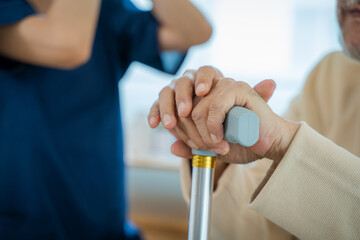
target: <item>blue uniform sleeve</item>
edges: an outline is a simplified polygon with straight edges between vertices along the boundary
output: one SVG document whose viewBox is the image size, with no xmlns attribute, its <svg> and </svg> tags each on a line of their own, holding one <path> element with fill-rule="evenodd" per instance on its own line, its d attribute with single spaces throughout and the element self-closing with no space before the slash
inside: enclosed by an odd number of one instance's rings
<svg viewBox="0 0 360 240">
<path fill-rule="evenodd" d="M 0 0 L 0 25 L 4 25 L 11 24 L 17 22 L 26 17 L 35 13 L 35 12 L 29 4 L 24 0 Z"/>
<path fill-rule="evenodd" d="M 123 9 L 124 12 L 121 18 L 124 22 L 121 24 L 122 28 L 119 35 L 120 53 L 121 63 L 128 65 L 133 61 L 137 61 L 155 68 L 172 74 L 176 73 L 185 57 L 186 54 L 182 53 L 169 53 L 164 56 L 161 53 L 159 48 L 158 33 L 158 28 L 159 24 L 150 12 L 136 11 L 131 11 Z"/>
</svg>

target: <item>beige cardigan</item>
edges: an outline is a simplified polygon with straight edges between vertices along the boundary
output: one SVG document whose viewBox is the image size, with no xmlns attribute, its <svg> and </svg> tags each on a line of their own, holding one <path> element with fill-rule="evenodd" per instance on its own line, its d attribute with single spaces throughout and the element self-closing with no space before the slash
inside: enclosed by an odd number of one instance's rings
<svg viewBox="0 0 360 240">
<path fill-rule="evenodd" d="M 290 119 L 303 122 L 288 151 L 274 172 L 268 171 L 271 177 L 256 196 L 254 192 L 273 162 L 267 159 L 260 160 L 248 165 L 230 165 L 225 171 L 219 180 L 217 190 L 213 193 L 211 228 L 210 233 L 211 238 L 220 240 L 235 239 L 257 240 L 270 239 L 278 240 L 285 239 L 360 239 L 360 158 L 360 121 L 360 64 L 345 57 L 343 53 L 337 52 L 327 56 L 318 64 L 310 75 L 301 94 L 293 101 L 289 110 L 285 116 Z M 185 199 L 189 204 L 190 190 L 190 174 L 188 161 L 184 160 L 182 164 L 182 186 Z"/>
</svg>

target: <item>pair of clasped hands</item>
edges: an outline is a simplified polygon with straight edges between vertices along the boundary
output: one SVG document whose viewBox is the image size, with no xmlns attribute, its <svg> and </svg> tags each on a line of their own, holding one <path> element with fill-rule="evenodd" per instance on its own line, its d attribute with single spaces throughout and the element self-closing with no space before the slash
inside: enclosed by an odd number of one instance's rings
<svg viewBox="0 0 360 240">
<path fill-rule="evenodd" d="M 212 67 L 207 66 L 199 68 L 197 71 L 187 70 L 182 77 L 173 81 L 161 90 L 158 100 L 154 103 L 148 116 L 150 128 L 156 128 L 160 123 L 178 139 L 171 147 L 171 152 L 175 155 L 184 158 L 192 159 L 191 148 L 209 150 L 217 154 L 217 160 L 229 163 L 248 163 L 265 157 L 274 160 L 277 164 L 281 161 L 297 131 L 300 125 L 294 122 L 286 120 L 275 114 L 267 104 L 275 89 L 275 82 L 271 80 L 265 80 L 259 83 L 253 88 L 246 83 L 223 77 L 220 71 Z M 242 147 L 241 145 L 228 143 L 223 139 L 224 135 L 223 124 L 226 114 L 234 106 L 242 106 L 256 113 L 260 119 L 259 134 L 259 139 L 256 144 L 250 147 Z"/>
</svg>

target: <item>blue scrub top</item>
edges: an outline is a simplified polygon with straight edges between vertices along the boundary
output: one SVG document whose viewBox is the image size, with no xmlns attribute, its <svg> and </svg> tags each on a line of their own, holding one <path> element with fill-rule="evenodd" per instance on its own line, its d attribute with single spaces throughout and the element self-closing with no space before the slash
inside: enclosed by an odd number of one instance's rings
<svg viewBox="0 0 360 240">
<path fill-rule="evenodd" d="M 35 66 L 17 62 L 0 56 L 0 239 L 137 239 L 136 232 L 127 231 L 125 203 L 123 149 L 118 86 L 118 81 L 124 74 L 130 63 L 135 60 L 162 70 L 157 38 L 157 23 L 149 12 L 125 11 L 121 0 L 103 0 L 91 58 L 89 62 L 75 70 L 67 71 Z M 13 23 L 35 13 L 25 0 L 0 0 L 0 24 Z"/>
</svg>

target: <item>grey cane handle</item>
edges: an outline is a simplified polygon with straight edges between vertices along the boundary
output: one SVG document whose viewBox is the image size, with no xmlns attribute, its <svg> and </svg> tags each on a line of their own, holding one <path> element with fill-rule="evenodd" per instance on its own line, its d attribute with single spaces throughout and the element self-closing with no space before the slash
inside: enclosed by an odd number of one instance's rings
<svg viewBox="0 0 360 240">
<path fill-rule="evenodd" d="M 253 145 L 258 141 L 259 135 L 259 119 L 257 115 L 253 112 L 245 108 L 238 106 L 233 106 L 227 114 L 224 123 L 224 139 L 231 143 L 239 144 L 245 147 L 249 147 Z M 198 149 L 197 150 L 193 149 L 192 152 L 193 155 L 206 156 L 216 156 L 216 154 L 206 150 Z"/>
</svg>

